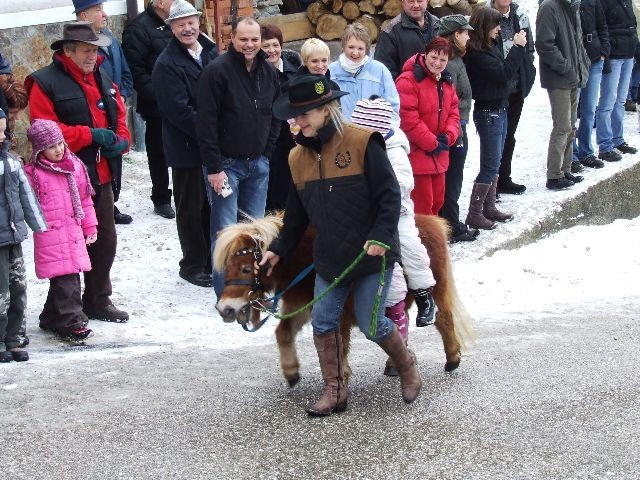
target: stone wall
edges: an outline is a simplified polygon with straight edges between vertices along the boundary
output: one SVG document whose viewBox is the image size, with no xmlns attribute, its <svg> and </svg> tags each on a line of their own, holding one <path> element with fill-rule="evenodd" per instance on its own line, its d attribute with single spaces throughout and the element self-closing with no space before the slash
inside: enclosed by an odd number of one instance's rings
<svg viewBox="0 0 640 480">
<path fill-rule="evenodd" d="M 254 2 L 255 8 L 255 17 L 258 18 L 272 16 L 281 14 L 279 6 L 283 4 L 283 0 L 257 0 L 257 2 Z"/>
<path fill-rule="evenodd" d="M 22 82 L 27 75 L 47 65 L 51 62 L 52 51 L 49 44 L 61 38 L 63 23 L 48 24 L 29 26 L 0 30 L 0 50 L 7 60 L 12 64 L 15 77 Z M 18 152 L 25 155 L 28 150 L 28 143 L 26 139 L 26 131 L 28 127 L 28 110 L 20 114 L 14 128 L 15 147 Z M 126 16 L 122 15 L 109 18 L 109 28 L 113 31 L 117 38 L 121 38 Z"/>
</svg>

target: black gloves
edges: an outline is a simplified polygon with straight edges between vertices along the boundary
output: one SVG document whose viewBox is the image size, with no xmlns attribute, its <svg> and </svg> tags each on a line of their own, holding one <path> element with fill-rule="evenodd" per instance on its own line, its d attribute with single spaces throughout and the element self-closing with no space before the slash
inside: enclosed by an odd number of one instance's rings
<svg viewBox="0 0 640 480">
<path fill-rule="evenodd" d="M 117 138 L 116 134 L 112 131 L 108 129 L 102 128 L 91 128 L 90 130 L 92 138 L 92 142 L 102 147 L 107 147 L 112 145 L 116 142 Z"/>
<path fill-rule="evenodd" d="M 426 153 L 428 153 L 432 155 L 437 155 L 443 151 L 447 151 L 449 150 L 448 139 L 447 135 L 443 133 L 440 134 L 436 136 L 438 143 L 437 147 L 433 150 Z"/>
</svg>

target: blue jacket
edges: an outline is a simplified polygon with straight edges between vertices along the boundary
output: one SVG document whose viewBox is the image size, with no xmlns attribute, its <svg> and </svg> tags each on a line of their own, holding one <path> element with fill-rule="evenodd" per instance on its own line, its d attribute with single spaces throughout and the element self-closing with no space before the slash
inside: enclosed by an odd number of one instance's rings
<svg viewBox="0 0 640 480">
<path fill-rule="evenodd" d="M 340 98 L 343 113 L 346 118 L 350 120 L 357 101 L 363 99 L 367 99 L 372 95 L 377 95 L 390 102 L 395 112 L 399 115 L 400 99 L 394 82 L 390 72 L 385 65 L 378 61 L 370 58 L 367 62 L 360 70 L 355 77 L 350 73 L 343 69 L 338 60 L 330 64 L 329 69 L 333 81 L 339 85 L 341 91 L 349 92 L 349 94 Z"/>
<path fill-rule="evenodd" d="M 133 95 L 133 80 L 131 72 L 123 52 L 121 45 L 108 29 L 104 29 L 101 33 L 108 35 L 112 40 L 110 47 L 100 47 L 100 52 L 105 58 L 104 62 L 101 64 L 101 68 L 105 70 L 120 90 L 121 96 L 129 98 Z"/>
</svg>

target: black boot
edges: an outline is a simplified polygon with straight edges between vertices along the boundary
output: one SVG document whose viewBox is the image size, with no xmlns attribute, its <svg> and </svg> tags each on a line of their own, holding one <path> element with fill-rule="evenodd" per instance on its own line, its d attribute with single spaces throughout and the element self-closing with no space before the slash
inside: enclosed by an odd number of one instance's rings
<svg viewBox="0 0 640 480">
<path fill-rule="evenodd" d="M 418 310 L 416 321 L 416 327 L 424 327 L 433 324 L 435 315 L 435 303 L 432 295 L 433 291 L 433 287 L 425 289 L 410 290 L 414 297 Z"/>
</svg>

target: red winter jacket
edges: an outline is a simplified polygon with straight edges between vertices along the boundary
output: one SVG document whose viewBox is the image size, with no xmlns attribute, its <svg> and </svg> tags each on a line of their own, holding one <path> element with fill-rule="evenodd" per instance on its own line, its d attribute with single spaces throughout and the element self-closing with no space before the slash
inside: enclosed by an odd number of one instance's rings
<svg viewBox="0 0 640 480">
<path fill-rule="evenodd" d="M 409 157 L 414 175 L 445 173 L 449 165 L 449 152 L 445 150 L 434 155 L 429 153 L 438 147 L 437 135 L 445 133 L 448 139 L 448 145 L 453 146 L 460 134 L 460 121 L 457 95 L 449 74 L 445 69 L 439 81 L 424 66 L 424 54 L 416 54 L 405 62 L 403 71 L 396 81 L 396 85 L 400 98 L 400 110 L 401 128 L 408 138 L 410 143 Z"/>
</svg>

